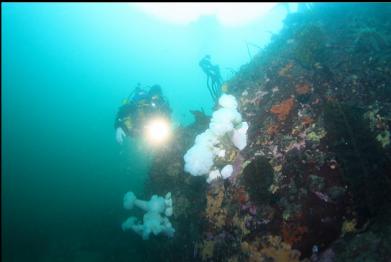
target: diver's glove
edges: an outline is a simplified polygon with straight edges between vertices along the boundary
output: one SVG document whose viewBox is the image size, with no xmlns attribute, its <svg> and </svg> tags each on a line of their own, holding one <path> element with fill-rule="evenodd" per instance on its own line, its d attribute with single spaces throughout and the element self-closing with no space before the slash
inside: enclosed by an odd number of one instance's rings
<svg viewBox="0 0 391 262">
<path fill-rule="evenodd" d="M 116 141 L 120 144 L 122 144 L 124 139 L 126 136 L 125 132 L 124 131 L 121 127 L 118 127 L 116 130 Z"/>
</svg>

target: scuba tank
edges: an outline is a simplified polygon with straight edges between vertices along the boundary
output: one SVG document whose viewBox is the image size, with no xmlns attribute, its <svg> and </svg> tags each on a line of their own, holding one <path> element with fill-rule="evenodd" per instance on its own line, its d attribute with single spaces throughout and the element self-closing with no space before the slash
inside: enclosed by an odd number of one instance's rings
<svg viewBox="0 0 391 262">
<path fill-rule="evenodd" d="M 148 95 L 146 91 L 145 90 L 141 88 L 141 84 L 139 82 L 137 85 L 132 91 L 124 102 L 129 103 L 133 102 L 137 103 L 139 101 L 143 99 L 146 99 Z"/>
</svg>

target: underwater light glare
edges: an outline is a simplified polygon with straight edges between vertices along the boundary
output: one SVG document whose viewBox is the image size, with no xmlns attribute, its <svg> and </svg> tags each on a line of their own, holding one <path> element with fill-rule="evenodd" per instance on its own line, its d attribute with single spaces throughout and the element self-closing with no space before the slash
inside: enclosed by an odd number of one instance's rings
<svg viewBox="0 0 391 262">
<path fill-rule="evenodd" d="M 197 20 L 202 16 L 209 15 L 215 15 L 218 21 L 225 26 L 239 26 L 250 22 L 264 15 L 274 7 L 278 3 L 205 3 L 134 3 L 145 12 L 170 22 L 184 25 Z"/>
<path fill-rule="evenodd" d="M 171 130 L 169 121 L 167 119 L 161 118 L 155 118 L 150 120 L 148 124 L 145 126 L 146 132 L 146 138 L 149 143 L 156 145 L 158 145 L 164 142 L 169 138 L 171 134 Z"/>
</svg>

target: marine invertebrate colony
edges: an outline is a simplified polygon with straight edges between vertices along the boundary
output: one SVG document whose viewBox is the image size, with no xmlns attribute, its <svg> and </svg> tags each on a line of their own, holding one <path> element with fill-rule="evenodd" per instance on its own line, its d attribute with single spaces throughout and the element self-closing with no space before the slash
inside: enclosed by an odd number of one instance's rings
<svg viewBox="0 0 391 262">
<path fill-rule="evenodd" d="M 270 108 L 270 112 L 276 115 L 278 119 L 278 120 L 283 121 L 287 118 L 292 109 L 294 105 L 294 99 L 292 98 L 288 98 L 280 103 L 280 104 L 273 105 L 271 109 Z"/>
<path fill-rule="evenodd" d="M 218 177 L 227 178 L 233 173 L 233 167 L 229 164 L 225 165 L 220 171 L 215 165 L 215 157 L 225 158 L 226 151 L 231 150 L 233 146 L 240 150 L 242 150 L 247 144 L 247 132 L 248 126 L 247 122 L 243 122 L 240 114 L 237 110 L 237 102 L 234 96 L 223 94 L 219 100 L 220 109 L 214 112 L 209 125 L 209 129 L 197 136 L 195 140 L 195 144 L 188 150 L 184 156 L 185 164 L 185 171 L 189 172 L 192 176 L 197 176 L 209 174 L 207 181 L 209 183 Z"/>
<path fill-rule="evenodd" d="M 143 224 L 137 223 L 137 218 L 133 216 L 128 218 L 122 225 L 122 229 L 125 230 L 131 229 L 140 235 L 141 235 L 144 240 L 149 239 L 150 232 L 156 235 L 162 233 L 168 236 L 172 237 L 175 231 L 170 222 L 168 218 L 170 216 L 173 214 L 173 208 L 172 204 L 171 193 L 167 193 L 164 198 L 156 195 L 153 195 L 149 201 L 145 201 L 137 199 L 133 192 L 129 192 L 125 194 L 124 199 L 123 205 L 125 209 L 132 209 L 134 205 L 147 212 L 146 213 L 143 218 Z"/>
</svg>

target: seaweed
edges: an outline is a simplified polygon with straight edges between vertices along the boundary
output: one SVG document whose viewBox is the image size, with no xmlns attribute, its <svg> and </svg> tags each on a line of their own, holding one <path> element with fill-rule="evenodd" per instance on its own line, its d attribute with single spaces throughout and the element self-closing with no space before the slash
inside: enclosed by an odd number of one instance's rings
<svg viewBox="0 0 391 262">
<path fill-rule="evenodd" d="M 330 102 L 325 105 L 324 114 L 325 126 L 327 133 L 328 144 L 331 150 L 335 152 L 336 156 L 342 167 L 344 180 L 348 183 L 355 199 L 357 211 L 361 217 L 371 217 L 376 215 L 383 209 L 385 205 L 390 203 L 390 181 L 388 176 L 390 173 L 390 163 L 379 143 L 378 143 L 370 130 L 369 125 L 363 118 L 363 110 L 355 106 L 334 102 Z"/>
<path fill-rule="evenodd" d="M 306 25 L 301 28 L 296 32 L 295 39 L 297 43 L 295 48 L 293 54 L 294 59 L 300 63 L 303 67 L 308 68 L 312 68 L 316 62 L 322 61 L 324 57 L 325 45 L 325 35 L 323 31 L 319 26 L 310 24 L 311 25 Z"/>
</svg>

